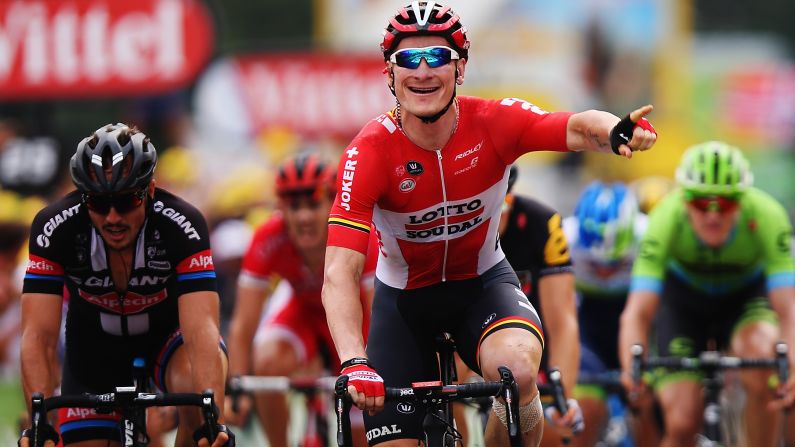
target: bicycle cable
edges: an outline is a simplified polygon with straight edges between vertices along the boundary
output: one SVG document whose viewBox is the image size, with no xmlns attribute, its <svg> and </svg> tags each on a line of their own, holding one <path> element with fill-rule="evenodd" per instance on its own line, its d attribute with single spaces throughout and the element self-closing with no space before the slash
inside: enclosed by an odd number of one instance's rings
<svg viewBox="0 0 795 447">
<path fill-rule="evenodd" d="M 455 446 L 459 446 L 464 447 L 463 441 L 463 437 L 459 431 L 455 428 L 454 424 L 449 423 L 447 420 L 431 410 L 431 408 L 426 409 L 426 414 L 430 414 L 430 415 L 444 424 L 446 428 L 453 437 L 453 441 Z"/>
</svg>

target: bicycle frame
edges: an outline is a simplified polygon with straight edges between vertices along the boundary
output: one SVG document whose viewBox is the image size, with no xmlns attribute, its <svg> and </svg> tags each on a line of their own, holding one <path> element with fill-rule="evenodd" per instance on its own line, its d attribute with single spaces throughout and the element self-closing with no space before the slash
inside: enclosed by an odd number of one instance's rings
<svg viewBox="0 0 795 447">
<path fill-rule="evenodd" d="M 705 389 L 703 417 L 704 425 L 704 435 L 711 444 L 717 446 L 722 445 L 721 419 L 722 419 L 719 397 L 723 386 L 721 372 L 728 369 L 768 368 L 775 369 L 780 383 L 786 383 L 790 374 L 787 356 L 788 347 L 785 343 L 781 342 L 775 344 L 775 358 L 742 358 L 722 355 L 719 351 L 704 351 L 697 358 L 679 357 L 663 357 L 643 359 L 644 350 L 642 345 L 633 345 L 631 351 L 633 358 L 632 369 L 633 381 L 640 384 L 642 371 L 659 367 L 682 370 L 700 371 L 706 375 L 702 382 Z"/>
</svg>

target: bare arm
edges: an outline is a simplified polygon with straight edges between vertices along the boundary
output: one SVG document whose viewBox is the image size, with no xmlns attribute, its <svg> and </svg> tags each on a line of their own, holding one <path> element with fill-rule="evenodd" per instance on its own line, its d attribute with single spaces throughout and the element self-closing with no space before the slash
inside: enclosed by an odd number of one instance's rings
<svg viewBox="0 0 795 447">
<path fill-rule="evenodd" d="M 544 330 L 550 334 L 551 345 L 548 349 L 550 366 L 556 367 L 561 371 L 565 390 L 568 398 L 570 398 L 576 384 L 580 357 L 579 352 L 579 330 L 576 309 L 576 302 L 574 284 L 574 275 L 570 273 L 560 273 L 544 276 L 538 280 L 538 287 L 541 312 L 544 318 Z"/>
<path fill-rule="evenodd" d="M 366 357 L 362 331 L 363 311 L 360 298 L 360 279 L 365 260 L 365 254 L 343 247 L 330 246 L 326 248 L 324 282 L 322 292 L 322 300 L 326 313 L 329 326 L 340 360 L 344 361 L 354 357 Z"/>
<path fill-rule="evenodd" d="M 789 361 L 791 370 L 795 364 L 795 287 L 786 286 L 773 289 L 769 293 L 769 299 L 772 307 L 776 312 L 779 318 L 780 338 L 788 344 L 789 350 Z M 778 405 L 789 407 L 795 400 L 795 380 L 793 380 L 793 374 L 790 374 L 790 381 L 786 384 L 787 394 Z"/>
<path fill-rule="evenodd" d="M 259 323 L 265 300 L 264 296 L 267 292 L 261 288 L 248 285 L 238 285 L 237 294 L 233 316 L 229 328 L 228 344 L 229 360 L 229 369 L 230 375 L 243 375 L 251 373 L 253 339 Z"/>
<path fill-rule="evenodd" d="M 621 119 L 609 112 L 594 110 L 589 110 L 572 115 L 568 122 L 567 129 L 567 146 L 570 151 L 580 151 L 585 150 L 608 153 L 612 153 L 609 136 L 611 131 Z M 633 132 L 632 138 L 627 145 L 622 145 L 619 149 L 621 155 L 630 159 L 633 151 L 641 151 L 649 149 L 656 142 L 656 135 L 649 131 L 636 127 Z M 651 104 L 632 111 L 630 117 L 633 122 L 637 122 L 653 110 Z"/>
<path fill-rule="evenodd" d="M 31 394 L 35 392 L 42 392 L 46 397 L 51 396 L 60 379 L 60 374 L 57 370 L 56 351 L 60 332 L 62 308 L 62 296 L 58 295 L 37 293 L 24 293 L 21 298 L 21 344 L 20 348 L 21 372 L 25 399 L 29 406 Z"/>
<path fill-rule="evenodd" d="M 193 387 L 196 393 L 208 388 L 213 389 L 216 402 L 223 402 L 225 389 L 226 367 L 223 361 L 224 356 L 219 345 L 220 340 L 219 323 L 219 308 L 220 304 L 218 294 L 210 291 L 198 291 L 185 294 L 179 297 L 179 319 L 185 347 L 187 347 L 191 365 Z M 222 423 L 223 415 L 221 414 L 218 421 Z"/>
<path fill-rule="evenodd" d="M 622 369 L 626 373 L 631 371 L 632 359 L 631 346 L 635 344 L 642 344 L 648 353 L 648 338 L 652 322 L 658 307 L 660 298 L 657 293 L 649 291 L 637 291 L 630 294 L 620 318 L 619 345 L 619 357 Z M 626 379 L 624 384 L 629 385 Z"/>
</svg>

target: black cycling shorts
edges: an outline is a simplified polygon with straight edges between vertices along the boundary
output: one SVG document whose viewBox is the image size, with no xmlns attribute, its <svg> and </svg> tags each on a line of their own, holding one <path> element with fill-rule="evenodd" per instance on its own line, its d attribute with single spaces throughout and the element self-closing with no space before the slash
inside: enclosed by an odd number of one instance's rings
<svg viewBox="0 0 795 447">
<path fill-rule="evenodd" d="M 478 351 L 481 343 L 488 335 L 505 328 L 515 327 L 530 330 L 543 343 L 543 335 L 538 315 L 521 290 L 516 275 L 508 262 L 504 260 L 478 278 L 459 281 L 450 281 L 412 290 L 403 290 L 390 287 L 377 280 L 367 347 L 367 354 L 374 368 L 383 378 L 387 387 L 408 387 L 413 382 L 440 380 L 435 341 L 436 336 L 443 332 L 449 332 L 455 340 L 457 351 L 468 367 L 480 374 Z M 423 438 L 422 425 L 426 410 L 412 405 L 387 402 L 383 411 L 374 416 L 364 415 L 369 445 L 396 439 L 419 439 Z"/>
<path fill-rule="evenodd" d="M 766 320 L 775 321 L 776 317 L 769 304 L 764 278 L 760 278 L 741 290 L 727 294 L 715 296 L 694 289 L 672 274 L 668 274 L 665 281 L 656 322 L 656 333 L 659 356 L 669 356 L 692 357 L 707 349 L 723 350 L 728 348 L 733 334 L 744 322 Z M 709 345 L 710 340 L 714 342 L 714 346 Z"/>
<path fill-rule="evenodd" d="M 121 434 L 119 429 L 120 413 L 114 412 L 107 414 L 97 413 L 94 409 L 80 408 L 63 408 L 58 411 L 59 430 L 65 445 L 90 440 L 103 439 L 119 441 Z M 177 329 L 164 341 L 140 352 L 147 354 L 139 356 L 146 361 L 147 374 L 153 385 L 162 392 L 167 392 L 165 384 L 165 374 L 168 364 L 174 353 L 183 343 L 181 331 Z M 85 393 L 100 394 L 114 391 L 113 387 L 99 386 L 93 379 L 84 377 L 83 370 L 70 362 L 68 352 L 62 374 L 61 395 L 79 395 Z M 98 370 L 109 376 L 105 378 L 107 382 L 117 384 L 114 386 L 133 386 L 132 361 L 126 356 L 130 353 L 123 353 L 119 357 L 108 355 L 100 357 L 99 361 L 105 365 Z M 220 345 L 225 355 L 227 351 L 225 344 L 221 340 Z"/>
</svg>

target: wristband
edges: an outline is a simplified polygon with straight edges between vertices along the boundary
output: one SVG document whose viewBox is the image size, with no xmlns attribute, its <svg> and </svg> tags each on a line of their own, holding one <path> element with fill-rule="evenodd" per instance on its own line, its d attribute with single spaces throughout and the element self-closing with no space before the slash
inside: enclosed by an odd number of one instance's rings
<svg viewBox="0 0 795 447">
<path fill-rule="evenodd" d="M 372 366 L 367 358 L 361 357 L 355 357 L 345 361 L 341 363 L 340 369 L 343 370 L 350 367 L 360 365 L 365 365 L 372 368 Z"/>
</svg>

